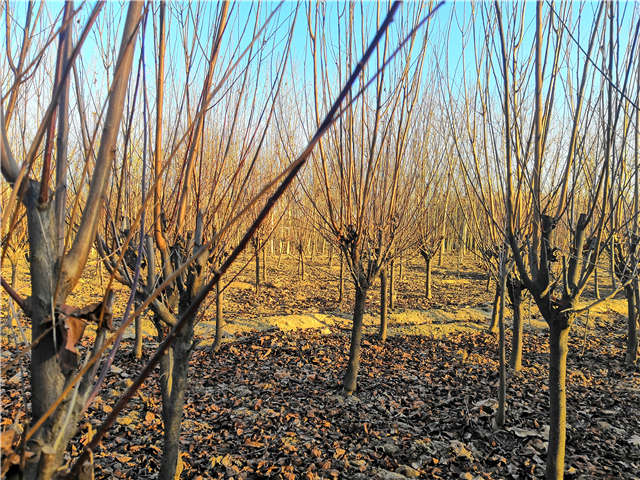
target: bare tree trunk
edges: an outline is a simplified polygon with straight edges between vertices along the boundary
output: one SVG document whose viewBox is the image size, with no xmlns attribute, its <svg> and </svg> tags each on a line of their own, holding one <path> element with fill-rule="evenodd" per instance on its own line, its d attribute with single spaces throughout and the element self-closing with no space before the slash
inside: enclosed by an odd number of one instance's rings
<svg viewBox="0 0 640 480">
<path fill-rule="evenodd" d="M 32 338 L 39 338 L 48 327 L 48 321 L 55 306 L 51 303 L 55 294 L 53 290 L 55 282 L 54 274 L 55 269 L 53 253 L 55 228 L 51 203 L 42 206 L 37 204 L 38 186 L 33 181 L 24 197 L 27 215 L 30 252 L 31 300 L 31 312 Z M 62 391 L 65 381 L 57 353 L 59 345 L 62 339 L 53 335 L 47 335 L 32 348 L 31 368 L 32 408 L 32 422 L 38 421 L 55 401 Z M 49 418 L 32 439 L 34 445 L 53 445 L 57 434 L 54 418 Z M 38 468 L 38 460 L 45 461 L 44 454 L 39 458 L 35 458 L 27 464 L 26 478 L 35 478 L 46 473 Z M 60 464 L 64 450 L 56 452 L 56 467 Z M 49 472 L 45 475 L 51 476 L 54 472 Z M 28 446 L 31 451 L 37 450 Z"/>
<path fill-rule="evenodd" d="M 223 298 L 223 294 L 220 285 L 220 280 L 216 284 L 216 291 L 215 295 L 216 303 L 216 330 L 214 343 L 212 346 L 212 350 L 214 353 L 218 351 L 221 345 L 224 326 L 224 321 L 222 307 Z"/>
<path fill-rule="evenodd" d="M 505 347 L 505 333 L 504 320 L 505 294 L 507 277 L 506 273 L 501 275 L 500 284 L 499 319 L 498 318 L 499 332 L 499 379 L 498 402 L 498 408 L 496 414 L 496 424 L 499 428 L 503 427 L 505 422 L 506 402 L 506 370 Z"/>
<path fill-rule="evenodd" d="M 303 252 L 301 250 L 299 254 L 300 261 L 301 271 L 300 269 L 301 275 L 301 280 L 305 281 L 304 280 L 305 276 L 305 268 Z"/>
<path fill-rule="evenodd" d="M 343 254 L 341 250 L 339 250 L 340 260 L 339 284 L 338 287 L 338 304 L 341 304 L 343 302 L 344 284 L 344 259 Z"/>
<path fill-rule="evenodd" d="M 266 249 L 263 245 L 262 252 L 262 282 L 266 282 L 267 281 L 266 272 Z"/>
<path fill-rule="evenodd" d="M 432 257 L 425 252 L 421 252 L 422 255 L 425 262 L 425 298 L 430 299 L 432 298 L 431 279 L 431 263 Z"/>
<path fill-rule="evenodd" d="M 382 342 L 386 341 L 387 335 L 388 322 L 387 301 L 387 279 L 386 270 L 382 269 L 380 272 L 380 320 L 379 337 Z"/>
<path fill-rule="evenodd" d="M 360 361 L 362 333 L 363 319 L 366 296 L 366 289 L 355 283 L 355 295 L 353 320 L 349 358 L 348 363 L 343 382 L 343 387 L 346 394 L 350 395 L 355 392 L 357 384 L 357 377 Z"/>
<path fill-rule="evenodd" d="M 550 349 L 549 382 L 550 404 L 550 427 L 546 471 L 546 479 L 551 480 L 562 480 L 564 472 L 566 433 L 566 364 L 568 349 L 568 339 L 569 329 L 567 319 L 557 318 L 550 322 L 550 331 L 549 335 Z"/>
<path fill-rule="evenodd" d="M 139 314 L 135 319 L 135 334 L 134 355 L 136 359 L 142 359 L 143 333 L 142 322 L 142 318 Z"/>
<path fill-rule="evenodd" d="M 594 270 L 594 297 L 599 300 L 600 296 L 599 283 L 598 269 L 597 266 Z"/>
<path fill-rule="evenodd" d="M 394 309 L 395 299 L 395 293 L 394 288 L 395 284 L 394 279 L 394 260 L 391 260 L 389 270 L 389 309 L 392 310 Z"/>
<path fill-rule="evenodd" d="M 522 316 L 522 286 L 519 281 L 512 276 L 508 280 L 508 291 L 510 300 L 512 305 L 513 315 L 513 327 L 512 344 L 510 362 L 510 367 L 516 372 L 521 370 L 522 366 L 523 327 Z"/>
<path fill-rule="evenodd" d="M 611 235 L 610 244 L 610 270 L 611 288 L 611 292 L 615 291 L 616 287 L 615 261 L 615 258 L 613 253 L 615 250 L 615 237 Z"/>
<path fill-rule="evenodd" d="M 498 313 L 500 294 L 500 283 L 496 281 L 496 287 L 494 299 L 492 305 L 492 309 L 491 322 L 489 328 L 489 332 L 493 334 L 498 333 Z"/>
<path fill-rule="evenodd" d="M 260 252 L 258 249 L 259 247 L 257 242 L 254 243 L 255 259 L 255 293 L 259 295 L 260 289 Z"/>
<path fill-rule="evenodd" d="M 627 317 L 628 323 L 627 340 L 626 345 L 625 364 L 628 366 L 633 366 L 637 363 L 638 347 L 638 315 L 636 302 L 637 290 L 637 280 L 625 288 L 626 298 L 627 296 L 628 313 Z"/>
<path fill-rule="evenodd" d="M 444 228 L 443 226 L 443 236 L 440 241 L 439 255 L 438 262 L 438 266 L 441 267 L 443 262 L 443 256 L 445 247 Z"/>
<path fill-rule="evenodd" d="M 163 453 L 158 480 L 175 480 L 178 467 L 180 452 L 180 436 L 185 394 L 188 383 L 188 370 L 193 344 L 193 319 L 184 328 L 178 336 L 174 347 L 170 350 L 172 354 L 172 361 L 165 362 L 170 369 L 161 371 L 161 375 L 165 375 L 170 387 L 163 389 L 163 398 L 162 413 L 164 428 L 164 438 Z"/>
</svg>

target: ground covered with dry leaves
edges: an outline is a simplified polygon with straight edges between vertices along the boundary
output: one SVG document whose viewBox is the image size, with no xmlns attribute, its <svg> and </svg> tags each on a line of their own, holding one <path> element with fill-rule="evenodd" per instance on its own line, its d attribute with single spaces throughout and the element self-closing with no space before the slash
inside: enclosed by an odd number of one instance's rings
<svg viewBox="0 0 640 480">
<path fill-rule="evenodd" d="M 295 259 L 269 259 L 267 276 L 259 292 L 255 292 L 252 269 L 233 273 L 233 282 L 225 293 L 225 316 L 235 330 L 217 355 L 210 354 L 206 337 L 194 353 L 182 435 L 183 465 L 182 478 L 325 478 L 402 480 L 406 478 L 485 479 L 541 477 L 545 461 L 548 406 L 546 328 L 529 305 L 525 309 L 524 371 L 509 378 L 506 428 L 497 431 L 492 425 L 497 395 L 497 341 L 486 332 L 488 314 L 462 318 L 463 309 L 489 312 L 493 295 L 478 264 L 458 264 L 450 257 L 442 267 L 434 267 L 433 299 L 424 299 L 423 266 L 419 260 L 406 262 L 401 276 L 396 269 L 396 311 L 441 312 L 439 316 L 420 317 L 422 336 L 406 335 L 418 328 L 391 326 L 392 336 L 382 345 L 375 337 L 375 317 L 365 321 L 365 335 L 358 390 L 353 397 L 344 397 L 340 386 L 349 347 L 349 309 L 354 294 L 346 273 L 344 300 L 337 302 L 337 261 L 329 268 L 326 257 L 309 262 L 304 280 L 297 275 Z M 581 317 L 572 331 L 568 368 L 567 479 L 640 478 L 640 370 L 626 370 L 622 364 L 626 322 L 623 309 L 604 306 L 599 313 Z M 156 370 L 114 425 L 95 455 L 96 478 L 155 479 L 161 458 L 162 430 Z M 81 433 L 68 452 L 73 459 L 157 346 L 147 334 L 143 361 L 131 358 L 131 339 L 121 345 L 107 382 L 82 424 Z M 20 343 L 14 330 L 11 343 L 2 338 L 3 377 L 1 431 L 20 430 L 26 421 L 29 407 L 28 355 L 11 367 Z M 322 312 L 344 319 L 320 330 L 280 331 L 246 331 L 259 324 L 269 327 L 270 315 L 292 315 Z M 103 292 L 97 265 L 70 302 L 80 305 L 99 299 Z M 377 285 L 368 292 L 367 312 L 375 316 L 379 308 Z M 28 296 L 28 271 L 20 266 L 17 289 Z M 123 308 L 127 295 L 125 290 L 119 292 L 115 315 Z M 204 323 L 211 321 L 211 308 L 203 314 Z M 84 349 L 90 345 L 90 338 L 83 339 Z"/>
<path fill-rule="evenodd" d="M 196 351 L 192 360 L 191 383 L 183 427 L 182 444 L 184 452 L 182 478 L 384 478 L 533 478 L 543 474 L 548 394 L 546 382 L 546 333 L 529 331 L 526 338 L 523 371 L 509 380 L 507 425 L 500 431 L 492 427 L 497 385 L 496 340 L 486 333 L 457 333 L 443 340 L 421 336 L 390 338 L 384 345 L 371 336 L 365 337 L 357 395 L 344 398 L 339 387 L 348 349 L 348 332 L 338 329 L 329 336 L 313 330 L 287 333 L 277 330 L 251 333 L 225 345 L 216 356 L 203 348 Z M 637 478 L 640 471 L 640 373 L 622 368 L 622 335 L 604 325 L 597 325 L 585 342 L 579 330 L 574 331 L 568 369 L 568 401 L 567 478 Z M 155 379 L 149 379 L 95 454 L 96 478 L 155 478 L 162 445 L 159 396 Z M 69 453 L 75 454 L 143 364 L 130 358 L 125 344 L 108 383 L 83 424 L 82 435 Z M 6 373 L 2 402 L 4 427 L 25 417 L 22 411 L 30 395 L 21 391 L 17 367 Z M 3 345 L 7 357 L 14 347 Z"/>
</svg>

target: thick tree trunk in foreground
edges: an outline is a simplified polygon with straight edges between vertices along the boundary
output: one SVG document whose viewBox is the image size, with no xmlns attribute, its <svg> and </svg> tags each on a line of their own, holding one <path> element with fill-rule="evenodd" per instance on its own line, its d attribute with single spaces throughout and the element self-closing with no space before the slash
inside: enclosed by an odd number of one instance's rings
<svg viewBox="0 0 640 480">
<path fill-rule="evenodd" d="M 522 366 L 523 329 L 522 314 L 522 287 L 519 281 L 512 277 L 508 279 L 508 290 L 513 312 L 513 327 L 512 344 L 510 362 L 510 367 L 516 372 L 521 370 Z"/>
<path fill-rule="evenodd" d="M 566 432 L 566 366 L 568 347 L 569 324 L 567 320 L 562 318 L 557 318 L 550 322 L 549 340 L 550 346 L 549 383 L 550 405 L 550 426 L 546 472 L 546 479 L 551 480 L 562 480 L 564 475 Z"/>
<path fill-rule="evenodd" d="M 32 338 L 38 338 L 50 327 L 51 313 L 55 306 L 51 304 L 54 297 L 55 273 L 55 260 L 50 242 L 54 237 L 55 230 L 52 203 L 42 207 L 37 204 L 38 183 L 32 182 L 24 198 L 27 215 L 30 252 L 30 275 L 31 279 L 30 318 L 32 330 Z M 65 376 L 62 370 L 57 352 L 62 341 L 60 337 L 60 329 L 56 329 L 57 336 L 47 335 L 33 347 L 31 356 L 32 422 L 41 418 L 62 392 L 65 382 Z M 63 442 L 62 448 L 52 449 L 59 432 L 57 418 L 63 410 L 59 408 L 56 413 L 50 417 L 38 431 L 27 446 L 27 450 L 35 452 L 36 456 L 28 461 L 25 478 L 50 478 L 53 474 L 51 468 L 55 468 L 60 464 L 67 442 Z M 53 455 L 53 461 L 45 457 Z M 44 463 L 52 465 L 47 468 Z M 45 456 L 45 450 L 50 450 Z"/>
<path fill-rule="evenodd" d="M 25 177 L 20 187 L 28 224 L 31 295 L 28 302 L 32 339 L 42 338 L 31 350 L 31 419 L 33 427 L 57 401 L 69 379 L 77 373 L 77 357 L 65 347 L 63 336 L 65 317 L 60 311 L 82 275 L 94 240 L 105 191 L 111 172 L 127 86 L 132 63 L 136 32 L 143 4 L 134 2 L 129 5 L 125 22 L 122 29 L 122 40 L 116 64 L 102 132 L 92 174 L 89 179 L 89 187 L 79 224 L 67 255 L 62 257 L 58 240 L 62 235 L 56 227 L 64 224 L 64 218 L 55 217 L 55 204 L 64 205 L 62 189 L 50 193 L 49 186 L 50 161 L 44 160 L 42 184 Z M 76 388 L 75 393 L 66 397 L 33 435 L 25 447 L 32 455 L 26 461 L 22 479 L 51 479 L 61 465 L 67 445 L 77 430 L 86 397 L 91 387 L 95 369 L 91 369 Z M 12 186 L 18 181 L 17 166 L 7 162 L 8 156 L 2 153 L 2 174 Z M 68 52 L 72 28 L 65 28 L 66 41 L 61 37 L 62 47 Z M 58 172 L 67 167 L 66 158 L 60 156 L 55 163 Z M 70 123 L 63 106 L 59 121 L 61 125 Z M 104 331 L 100 330 L 96 338 L 94 348 L 104 341 Z M 56 81 L 68 82 L 68 68 L 64 80 L 57 66 Z M 60 142 L 65 144 L 64 131 L 60 129 Z M 70 59 L 59 55 L 58 61 L 66 62 Z M 71 10 L 65 8 L 65 17 Z"/>
<path fill-rule="evenodd" d="M 380 320 L 379 337 L 382 342 L 386 341 L 387 335 L 388 322 L 387 299 L 387 281 L 386 270 L 382 269 L 380 273 Z"/>
<path fill-rule="evenodd" d="M 362 333 L 363 319 L 366 296 L 366 290 L 359 285 L 355 284 L 355 295 L 353 320 L 349 358 L 346 372 L 344 376 L 343 385 L 345 393 L 349 395 L 355 392 L 357 384 L 357 377 L 360 361 Z"/>
<path fill-rule="evenodd" d="M 166 355 L 167 359 L 161 362 L 161 378 L 164 378 L 164 384 L 161 389 L 163 398 L 162 411 L 164 430 L 164 448 L 158 480 L 174 480 L 180 461 L 180 436 L 185 394 L 188 384 L 188 370 L 193 344 L 193 321 L 190 321 L 178 336 L 175 344 Z"/>
</svg>

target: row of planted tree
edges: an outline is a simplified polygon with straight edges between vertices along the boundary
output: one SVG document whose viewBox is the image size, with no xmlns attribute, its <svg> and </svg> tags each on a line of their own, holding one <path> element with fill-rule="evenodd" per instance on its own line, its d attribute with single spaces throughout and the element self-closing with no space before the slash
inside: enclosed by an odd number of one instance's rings
<svg viewBox="0 0 640 480">
<path fill-rule="evenodd" d="M 504 307 L 507 295 L 514 309 L 513 369 L 521 365 L 522 324 L 519 313 L 523 293 L 528 291 L 549 328 L 550 430 L 546 477 L 563 478 L 566 425 L 566 363 L 568 335 L 578 313 L 623 291 L 629 306 L 627 364 L 636 364 L 639 297 L 638 264 L 640 56 L 637 51 L 640 11 L 620 4 L 475 4 L 410 3 L 406 5 L 356 4 L 128 3 L 126 16 L 114 5 L 65 3 L 60 12 L 45 4 L 3 3 L 7 59 L 2 63 L 0 117 L 3 185 L 2 256 L 14 264 L 23 253 L 29 262 L 31 289 L 26 299 L 3 278 L 2 286 L 30 322 L 31 334 L 20 355 L 31 354 L 31 423 L 22 431 L 20 460 L 6 468 L 23 478 L 90 477 L 92 452 L 133 395 L 159 363 L 165 441 L 160 479 L 173 479 L 179 459 L 179 436 L 190 358 L 197 343 L 194 332 L 205 299 L 213 292 L 221 315 L 223 280 L 233 262 L 254 262 L 257 288 L 267 252 L 297 254 L 301 276 L 306 255 L 319 249 L 340 263 L 340 298 L 344 279 L 349 277 L 355 289 L 349 359 L 342 386 L 346 394 L 356 392 L 366 295 L 380 277 L 383 321 L 394 262 L 416 253 L 425 261 L 425 295 L 431 296 L 431 261 L 452 245 L 464 263 L 466 248 L 482 262 L 497 286 L 494 304 L 500 349 L 499 428 L 504 422 L 506 382 Z M 87 409 L 104 384 L 126 328 L 149 311 L 157 332 L 158 348 L 67 472 L 59 467 Z M 68 305 L 94 248 L 109 274 L 101 302 L 76 308 Z M 606 259 L 615 278 L 607 296 L 579 302 L 588 284 Z M 122 317 L 114 321 L 112 310 L 114 281 L 127 287 L 129 293 Z M 97 332 L 86 348 L 81 341 L 87 324 Z M 213 346 L 221 345 L 222 323 Z"/>
</svg>

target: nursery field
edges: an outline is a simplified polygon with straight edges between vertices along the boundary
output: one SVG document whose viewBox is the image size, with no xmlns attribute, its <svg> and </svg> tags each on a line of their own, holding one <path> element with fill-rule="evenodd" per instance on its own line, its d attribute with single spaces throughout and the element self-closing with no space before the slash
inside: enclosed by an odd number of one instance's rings
<svg viewBox="0 0 640 480">
<path fill-rule="evenodd" d="M 249 271 L 239 272 L 226 291 L 224 313 L 227 320 L 225 342 L 217 353 L 210 352 L 215 323 L 209 308 L 196 329 L 199 342 L 191 362 L 181 441 L 182 478 L 343 478 L 347 479 L 462 478 L 534 478 L 542 476 L 548 431 L 546 412 L 548 405 L 546 324 L 525 310 L 525 334 L 522 371 L 508 375 L 507 420 L 501 429 L 494 425 L 498 379 L 497 337 L 488 332 L 493 291 L 486 291 L 486 280 L 469 254 L 473 268 L 460 274 L 455 256 L 446 256 L 443 267 L 434 267 L 433 299 L 423 298 L 424 271 L 417 259 L 407 259 L 398 277 L 395 304 L 389 319 L 389 338 L 383 343 L 377 338 L 379 301 L 375 288 L 367 301 L 360 379 L 355 395 L 344 397 L 340 381 L 348 357 L 350 314 L 337 301 L 338 266 L 327 267 L 327 257 L 310 263 L 304 281 L 296 272 L 295 259 L 274 257 L 267 268 L 267 280 L 257 295 Z M 568 372 L 567 478 L 637 478 L 640 467 L 640 416 L 632 414 L 640 403 L 640 371 L 624 368 L 625 302 L 616 298 L 599 305 L 577 320 L 571 334 Z M 133 399 L 94 454 L 96 478 L 156 478 L 163 438 L 157 370 Z M 89 409 L 78 438 L 67 451 L 74 456 L 139 371 L 157 345 L 152 324 L 146 320 L 143 359 L 133 358 L 133 328 L 127 331 L 102 392 Z M 21 373 L 29 374 L 27 357 L 3 373 L 2 430 L 21 432 L 30 395 Z M 3 329 L 2 365 L 10 364 L 18 350 Z M 100 291 L 98 268 L 83 280 L 88 291 Z M 26 271 L 19 270 L 18 285 L 26 289 Z M 345 304 L 352 292 L 345 290 Z"/>
</svg>

